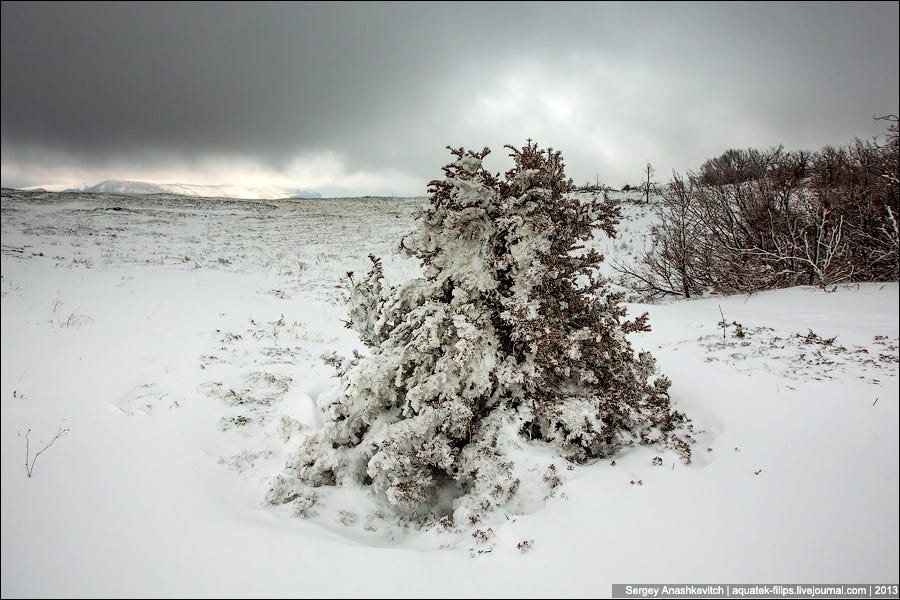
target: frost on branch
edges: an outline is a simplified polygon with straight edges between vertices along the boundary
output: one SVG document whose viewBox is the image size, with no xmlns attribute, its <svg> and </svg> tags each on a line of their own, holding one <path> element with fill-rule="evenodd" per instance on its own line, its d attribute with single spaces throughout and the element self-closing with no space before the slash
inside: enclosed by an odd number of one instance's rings
<svg viewBox="0 0 900 600">
<path fill-rule="evenodd" d="M 418 229 L 400 242 L 402 251 L 421 260 L 424 276 L 387 288 L 377 257 L 368 276 L 352 281 L 349 324 L 371 350 L 368 355 L 343 362 L 338 389 L 321 402 L 326 422 L 292 457 L 269 501 L 286 503 L 311 486 L 363 486 L 404 517 L 448 516 L 475 521 L 491 510 L 526 511 L 535 494 L 528 457 L 530 449 L 543 448 L 575 463 L 612 455 L 623 447 L 643 443 L 671 447 L 690 460 L 690 423 L 670 407 L 667 378 L 655 374 L 654 358 L 647 352 L 636 356 L 625 334 L 648 329 L 645 315 L 628 322 L 618 296 L 609 293 L 597 270 L 602 257 L 580 245 L 599 229 L 613 237 L 620 213 L 609 201 L 575 199 L 559 153 L 540 149 L 530 141 L 521 149 L 510 147 L 515 166 L 501 178 L 486 171 L 481 161 L 489 153 L 450 149 L 456 160 L 444 167 L 444 178 L 429 184 L 430 203 L 418 216 Z"/>
</svg>

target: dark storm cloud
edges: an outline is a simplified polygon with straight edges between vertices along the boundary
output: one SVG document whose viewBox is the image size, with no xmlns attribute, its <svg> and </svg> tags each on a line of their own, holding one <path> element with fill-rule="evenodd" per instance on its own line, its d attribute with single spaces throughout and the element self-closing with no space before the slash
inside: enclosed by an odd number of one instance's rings
<svg viewBox="0 0 900 600">
<path fill-rule="evenodd" d="M 2 3 L 2 136 L 4 167 L 15 158 L 18 166 L 41 158 L 100 170 L 112 162 L 192 164 L 201 157 L 238 156 L 258 161 L 274 170 L 285 169 L 298 157 L 327 153 L 339 156 L 348 172 L 391 169 L 423 182 L 439 173 L 447 144 L 495 148 L 530 137 L 563 150 L 573 176 L 585 178 L 597 172 L 615 184 L 649 160 L 663 169 L 692 167 L 729 147 L 783 143 L 789 147 L 816 147 L 874 133 L 873 113 L 897 112 L 898 4 L 540 4 L 206 3 L 48 4 Z"/>
</svg>

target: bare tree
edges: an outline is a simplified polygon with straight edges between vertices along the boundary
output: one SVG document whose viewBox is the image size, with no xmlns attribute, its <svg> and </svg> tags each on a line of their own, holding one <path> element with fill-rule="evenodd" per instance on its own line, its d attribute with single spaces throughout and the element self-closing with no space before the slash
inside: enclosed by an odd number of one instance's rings
<svg viewBox="0 0 900 600">
<path fill-rule="evenodd" d="M 702 224 L 691 202 L 693 195 L 693 181 L 673 172 L 673 179 L 662 191 L 663 202 L 658 209 L 660 223 L 654 230 L 653 248 L 643 257 L 642 267 L 637 268 L 622 264 L 613 265 L 614 269 L 626 277 L 637 291 L 650 298 L 672 295 L 679 295 L 689 298 L 701 292 L 703 287 L 701 272 L 703 268 Z"/>
<path fill-rule="evenodd" d="M 644 170 L 646 174 L 645 197 L 645 202 L 649 203 L 649 196 L 651 188 L 651 177 L 655 171 L 650 162 L 648 161 L 646 165 Z"/>
</svg>

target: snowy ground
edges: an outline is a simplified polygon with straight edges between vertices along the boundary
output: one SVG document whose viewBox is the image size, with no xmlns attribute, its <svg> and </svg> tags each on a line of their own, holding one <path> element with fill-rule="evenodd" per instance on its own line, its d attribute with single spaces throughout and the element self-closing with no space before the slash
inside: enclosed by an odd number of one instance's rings
<svg viewBox="0 0 900 600">
<path fill-rule="evenodd" d="M 3 192 L 2 204 L 2 596 L 521 597 L 608 596 L 611 583 L 853 583 L 898 581 L 898 284 L 855 284 L 830 293 L 810 288 L 654 305 L 630 305 L 630 315 L 649 310 L 653 331 L 632 337 L 635 347 L 651 350 L 672 382 L 674 405 L 692 418 L 699 432 L 691 466 L 650 448 L 635 448 L 614 459 L 558 471 L 562 484 L 541 510 L 476 529 L 419 534 L 399 530 L 352 506 L 334 506 L 309 521 L 263 503 L 267 485 L 282 466 L 286 449 L 320 424 L 315 399 L 334 383 L 320 355 L 363 348 L 342 322 L 345 272 L 366 270 L 370 251 L 384 258 L 386 277 L 394 283 L 418 272 L 416 263 L 391 253 L 421 200 L 373 198 L 348 200 L 248 201 Z M 629 204 L 620 239 L 596 243 L 611 259 L 628 260 L 642 251 L 650 218 L 645 207 Z M 38 457 L 28 478 L 26 462 L 61 430 L 66 433 Z"/>
</svg>

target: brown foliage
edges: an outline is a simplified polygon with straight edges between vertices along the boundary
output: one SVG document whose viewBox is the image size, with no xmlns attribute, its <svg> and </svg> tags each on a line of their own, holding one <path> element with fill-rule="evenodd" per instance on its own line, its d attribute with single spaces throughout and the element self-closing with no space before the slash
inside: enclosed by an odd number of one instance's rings
<svg viewBox="0 0 900 600">
<path fill-rule="evenodd" d="M 898 280 L 898 151 L 897 118 L 891 114 L 885 143 L 858 140 L 846 147 L 826 147 L 817 152 L 785 152 L 780 146 L 767 151 L 733 149 L 705 163 L 698 173 L 689 172 L 685 178 L 676 174 L 663 192 L 662 221 L 654 236 L 654 250 L 647 254 L 640 269 L 621 269 L 647 296 L 677 295 L 689 297 L 708 291 L 723 293 L 745 292 L 804 284 L 824 287 L 844 281 Z"/>
</svg>

